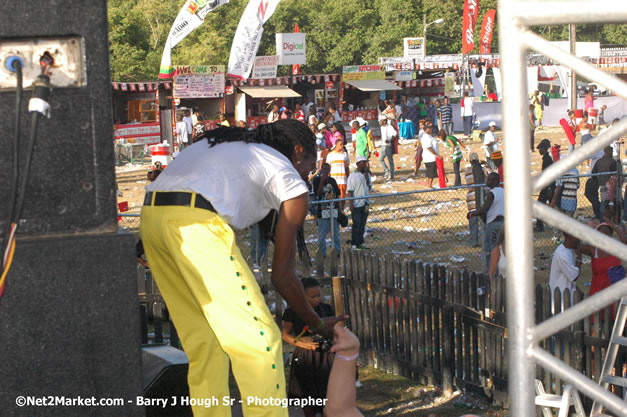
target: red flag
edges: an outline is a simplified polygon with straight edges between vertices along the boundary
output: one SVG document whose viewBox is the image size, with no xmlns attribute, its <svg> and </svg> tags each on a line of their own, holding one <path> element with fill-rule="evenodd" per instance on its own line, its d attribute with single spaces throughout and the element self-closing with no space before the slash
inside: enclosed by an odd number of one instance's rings
<svg viewBox="0 0 627 417">
<path fill-rule="evenodd" d="M 480 41 L 480 54 L 490 54 L 491 48 L 491 44 L 494 26 L 496 9 L 493 9 L 488 11 L 484 17 L 483 21 L 481 34 Z"/>
<path fill-rule="evenodd" d="M 475 46 L 474 43 L 474 28 L 476 24 L 478 14 L 479 4 L 479 0 L 465 0 L 463 20 L 462 47 L 462 53 L 465 54 L 468 52 L 473 50 Z"/>
<path fill-rule="evenodd" d="M 297 75 L 301 74 L 300 65 L 298 64 L 294 64 L 296 65 L 292 65 L 292 75 Z M 300 33 L 298 24 L 295 24 L 295 30 L 294 28 L 295 33 Z"/>
</svg>

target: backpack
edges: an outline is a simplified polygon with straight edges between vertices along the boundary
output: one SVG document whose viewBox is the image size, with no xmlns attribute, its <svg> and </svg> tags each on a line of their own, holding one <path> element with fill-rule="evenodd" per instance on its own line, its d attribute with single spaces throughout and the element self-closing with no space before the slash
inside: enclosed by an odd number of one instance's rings
<svg viewBox="0 0 627 417">
<path fill-rule="evenodd" d="M 548 94 L 543 94 L 542 97 L 542 105 L 545 106 L 549 106 L 549 102 L 550 100 L 548 96 Z"/>
</svg>

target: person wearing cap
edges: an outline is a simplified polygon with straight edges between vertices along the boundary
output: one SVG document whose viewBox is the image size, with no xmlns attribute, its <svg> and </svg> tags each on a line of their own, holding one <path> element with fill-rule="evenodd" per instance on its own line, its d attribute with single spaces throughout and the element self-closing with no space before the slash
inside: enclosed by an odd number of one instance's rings
<svg viewBox="0 0 627 417">
<path fill-rule="evenodd" d="M 332 139 L 333 135 L 327 127 L 328 126 L 324 123 L 319 123 L 317 127 L 319 132 L 321 133 L 324 138 L 325 147 L 328 149 L 332 149 L 333 147 L 333 141 Z"/>
<path fill-rule="evenodd" d="M 492 171 L 496 171 L 495 166 L 491 158 L 492 152 L 498 151 L 498 138 L 495 133 L 496 129 L 496 124 L 493 120 L 489 124 L 489 130 L 485 132 L 484 137 L 483 143 L 487 162 L 489 167 Z"/>
<path fill-rule="evenodd" d="M 482 166 L 477 153 L 472 151 L 469 156 L 471 166 L 466 168 L 465 175 L 466 185 L 476 185 L 474 188 L 470 189 L 467 193 L 466 199 L 469 212 L 477 209 L 482 206 L 484 199 L 484 186 L 486 175 L 484 167 Z M 468 244 L 472 247 L 480 247 L 480 231 L 482 224 L 480 221 L 480 217 L 471 217 L 469 220 L 469 230 L 470 232 Z"/>
<path fill-rule="evenodd" d="M 425 163 L 426 168 L 427 186 L 428 188 L 432 188 L 433 179 L 438 177 L 436 163 L 436 159 L 443 159 L 439 153 L 439 147 L 438 140 L 432 136 L 432 124 L 427 121 L 425 125 L 425 132 L 421 140 L 423 151 L 423 160 Z"/>
<path fill-rule="evenodd" d="M 491 153 L 491 159 L 496 169 L 495 170 L 499 175 L 501 184 L 502 183 L 504 183 L 503 166 L 503 156 L 501 151 L 499 150 L 498 150 Z"/>
<path fill-rule="evenodd" d="M 379 160 L 383 167 L 384 171 L 384 176 L 386 180 L 394 179 L 394 142 L 397 136 L 397 132 L 390 124 L 387 116 L 383 112 L 379 117 L 381 137 L 381 143 Z M 384 159 L 387 158 L 389 163 L 389 168 Z"/>
<path fill-rule="evenodd" d="M 550 141 L 548 139 L 544 139 L 538 144 L 537 149 L 541 156 L 542 154 L 542 171 L 548 168 L 553 162 L 553 160 L 549 152 L 551 145 Z M 552 183 L 546 187 L 541 190 L 537 201 L 547 204 L 550 204 L 553 198 L 555 183 Z M 539 232 L 544 232 L 544 225 L 542 220 L 537 219 L 534 231 Z"/>
<path fill-rule="evenodd" d="M 502 226 L 504 221 L 505 209 L 504 189 L 498 184 L 500 183 L 498 174 L 493 172 L 488 175 L 486 184 L 490 191 L 486 193 L 485 203 L 476 211 L 469 211 L 467 217 L 470 221 L 474 217 L 485 217 L 485 233 L 483 246 L 484 258 L 484 272 L 488 272 L 490 263 L 491 253 L 498 243 Z"/>
<path fill-rule="evenodd" d="M 368 207 L 369 203 L 367 198 L 362 198 L 354 200 L 349 200 L 352 220 L 351 239 L 352 248 L 367 249 L 364 245 L 364 235 L 368 214 Z M 362 155 L 358 155 L 356 159 L 357 168 L 355 172 L 351 173 L 347 181 L 347 191 L 348 197 L 367 197 L 371 188 L 371 184 L 367 170 L 367 165 L 368 161 L 366 157 Z"/>
</svg>

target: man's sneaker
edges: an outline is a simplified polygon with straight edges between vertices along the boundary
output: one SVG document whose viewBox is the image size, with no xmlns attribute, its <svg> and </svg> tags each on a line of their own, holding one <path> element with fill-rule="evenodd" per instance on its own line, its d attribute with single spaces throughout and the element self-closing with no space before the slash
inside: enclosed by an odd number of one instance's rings
<svg viewBox="0 0 627 417">
<path fill-rule="evenodd" d="M 352 245 L 351 248 L 355 250 L 358 249 L 359 249 L 356 245 Z"/>
<path fill-rule="evenodd" d="M 359 246 L 359 249 L 362 250 L 369 250 L 370 248 L 363 244 Z"/>
</svg>

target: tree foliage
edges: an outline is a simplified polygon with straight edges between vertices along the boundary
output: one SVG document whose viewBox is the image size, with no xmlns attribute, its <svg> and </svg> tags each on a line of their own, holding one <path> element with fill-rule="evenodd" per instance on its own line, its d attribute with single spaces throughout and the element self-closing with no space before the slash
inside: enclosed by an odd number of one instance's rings
<svg viewBox="0 0 627 417">
<path fill-rule="evenodd" d="M 444 19 L 444 23 L 429 25 L 427 33 L 427 53 L 432 54 L 460 53 L 464 0 L 282 0 L 275 13 L 264 26 L 264 31 L 258 55 L 272 55 L 276 54 L 274 33 L 293 32 L 295 22 L 299 25 L 301 32 L 307 33 L 307 64 L 302 69 L 303 73 L 319 73 L 340 72 L 343 65 L 374 64 L 379 57 L 403 55 L 402 38 L 423 36 L 423 13 L 428 23 L 440 18 Z M 170 28 L 185 0 L 109 0 L 110 52 L 112 78 L 119 81 L 146 81 L 156 79 L 163 50 Z M 205 22 L 182 41 L 172 51 L 172 62 L 176 65 L 200 65 L 227 64 L 234 34 L 248 0 L 231 0 L 228 4 L 207 15 Z M 627 25 L 577 25 L 578 41 L 599 41 L 603 44 L 627 45 Z M 542 26 L 533 29 L 550 40 L 568 40 L 568 26 Z M 487 11 L 496 7 L 497 0 L 479 0 L 480 12 L 475 30 L 477 48 L 483 17 Z M 498 27 L 494 27 L 492 52 L 498 52 Z M 279 70 L 286 75 L 289 67 L 283 66 Z"/>
</svg>

